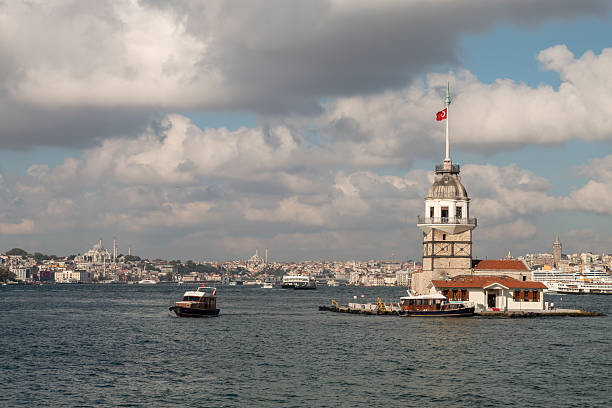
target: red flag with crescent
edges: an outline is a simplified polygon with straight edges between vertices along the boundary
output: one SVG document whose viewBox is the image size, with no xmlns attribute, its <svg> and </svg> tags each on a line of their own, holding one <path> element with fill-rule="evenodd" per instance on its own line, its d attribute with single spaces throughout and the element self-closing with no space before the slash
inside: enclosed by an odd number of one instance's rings
<svg viewBox="0 0 612 408">
<path fill-rule="evenodd" d="M 445 109 L 439 112 L 437 112 L 436 117 L 436 119 L 437 121 L 441 121 L 447 118 L 447 108 L 445 108 Z"/>
</svg>

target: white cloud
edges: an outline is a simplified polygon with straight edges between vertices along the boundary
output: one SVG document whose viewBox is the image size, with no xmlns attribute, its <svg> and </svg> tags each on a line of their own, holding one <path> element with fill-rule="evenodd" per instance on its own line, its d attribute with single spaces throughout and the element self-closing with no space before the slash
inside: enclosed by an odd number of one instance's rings
<svg viewBox="0 0 612 408">
<path fill-rule="evenodd" d="M 506 3 L 481 0 L 427 2 L 370 1 L 366 0 L 240 1 L 223 0 L 171 2 L 145 0 L 53 1 L 34 0 L 27 2 L 5 2 L 0 5 L 0 132 L 4 134 L 1 147 L 19 148 L 39 145 L 90 146 L 105 138 L 138 134 L 160 110 L 246 110 L 265 114 L 318 113 L 321 99 L 373 94 L 402 86 L 433 67 L 456 63 L 463 35 L 485 32 L 498 23 L 534 25 L 561 18 L 600 15 L 610 9 L 606 0 L 546 0 L 544 5 L 528 0 Z M 367 146 L 379 150 L 395 145 L 390 142 Z M 560 59 L 550 55 L 549 67 L 557 67 Z M 364 154 L 363 160 L 373 159 L 372 155 Z"/>
<path fill-rule="evenodd" d="M 405 254 L 418 257 L 421 240 L 414 219 L 424 211 L 423 199 L 432 181 L 432 173 L 420 169 L 384 175 L 372 170 L 344 167 L 343 145 L 328 144 L 324 147 L 310 145 L 293 130 L 280 126 L 264 131 L 260 129 L 200 129 L 183 116 L 169 115 L 161 128 L 151 128 L 136 139 L 113 139 L 84 152 L 82 159 L 71 158 L 55 168 L 33 165 L 24 176 L 5 177 L 0 190 L 1 227 L 13 237 L 37 233 L 40 239 L 52 235 L 71 248 L 82 244 L 80 236 L 96 237 L 102 232 L 146 247 L 168 252 L 155 255 L 173 257 L 197 246 L 188 240 L 199 237 L 198 245 L 220 257 L 236 255 L 227 251 L 250 252 L 256 242 L 281 251 L 285 257 L 334 256 L 387 256 Z M 462 169 L 462 178 L 472 198 L 471 215 L 479 218 L 479 229 L 475 232 L 476 242 L 484 238 L 483 247 L 507 246 L 507 237 L 533 241 L 535 232 L 533 220 L 542 215 L 568 210 L 592 211 L 588 194 L 593 183 L 610 182 L 606 171 L 611 155 L 582 168 L 583 174 L 600 177 L 587 182 L 580 196 L 555 197 L 550 194 L 551 186 L 547 180 L 517 166 L 465 165 Z"/>
</svg>

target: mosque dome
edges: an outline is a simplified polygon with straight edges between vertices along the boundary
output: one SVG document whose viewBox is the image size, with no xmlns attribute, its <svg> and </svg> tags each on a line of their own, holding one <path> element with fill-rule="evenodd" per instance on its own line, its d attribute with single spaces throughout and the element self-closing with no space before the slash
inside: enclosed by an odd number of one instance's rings
<svg viewBox="0 0 612 408">
<path fill-rule="evenodd" d="M 458 174 L 450 172 L 445 172 L 436 174 L 434 182 L 430 188 L 426 199 L 441 199 L 464 200 L 468 200 L 468 194 L 461 182 Z"/>
</svg>

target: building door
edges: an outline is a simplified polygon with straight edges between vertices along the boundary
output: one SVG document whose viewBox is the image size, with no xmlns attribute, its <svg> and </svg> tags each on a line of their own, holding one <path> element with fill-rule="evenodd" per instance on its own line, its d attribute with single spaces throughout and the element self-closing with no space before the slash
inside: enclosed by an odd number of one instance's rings
<svg viewBox="0 0 612 408">
<path fill-rule="evenodd" d="M 487 304 L 488 308 L 492 308 L 496 307 L 496 294 L 494 293 L 490 294 L 488 294 L 487 299 Z"/>
</svg>

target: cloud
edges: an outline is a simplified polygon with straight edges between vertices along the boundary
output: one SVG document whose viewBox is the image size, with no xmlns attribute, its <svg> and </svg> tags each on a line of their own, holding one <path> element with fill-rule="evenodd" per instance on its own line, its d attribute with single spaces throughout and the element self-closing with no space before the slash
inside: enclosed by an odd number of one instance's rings
<svg viewBox="0 0 612 408">
<path fill-rule="evenodd" d="M 288 127 L 241 129 L 200 129 L 184 116 L 170 115 L 135 138 L 112 139 L 85 151 L 80 159 L 68 158 L 60 166 L 32 165 L 24 175 L 6 175 L 0 182 L 0 225 L 5 233 L 4 243 L 12 247 L 22 240 L 57 253 L 74 253 L 86 250 L 86 241 L 111 236 L 149 253 L 142 255 L 168 257 L 190 257 L 199 252 L 215 258 L 229 258 L 250 253 L 256 246 L 274 249 L 277 259 L 324 257 L 367 258 L 403 256 L 418 258 L 422 238 L 415 225 L 416 217 L 424 212 L 424 197 L 432 181 L 432 172 L 415 169 L 386 174 L 373 170 L 344 168 L 343 144 L 312 145 Z M 479 242 L 479 254 L 507 246 L 507 238 L 518 238 L 522 243 L 535 241 L 535 219 L 566 210 L 592 211 L 585 193 L 560 197 L 551 196 L 549 181 L 517 166 L 464 165 L 461 177 L 471 196 L 471 215 L 480 219 L 474 242 Z M 604 171 L 612 159 L 607 157 L 584 167 L 583 174 L 600 178 L 587 180 L 584 189 L 607 178 Z"/>
<path fill-rule="evenodd" d="M 586 165 L 578 167 L 578 171 L 583 177 L 587 177 L 589 180 L 585 185 L 571 192 L 570 196 L 575 210 L 602 215 L 612 215 L 612 197 L 610 193 L 612 190 L 612 154 L 599 159 L 593 159 Z"/>
<path fill-rule="evenodd" d="M 498 23 L 537 25 L 545 21 L 580 16 L 602 15 L 610 8 L 605 0 L 547 0 L 544 5 L 526 0 L 504 3 L 483 0 L 431 2 L 356 1 L 330 0 L 288 2 L 282 1 L 191 1 L 172 3 L 155 1 L 113 0 L 90 2 L 67 0 L 51 3 L 36 0 L 29 2 L 6 2 L 0 5 L 0 144 L 1 148 L 21 148 L 39 145 L 89 147 L 103 139 L 138 135 L 154 117 L 166 112 L 201 110 L 244 110 L 265 114 L 319 114 L 322 99 L 372 94 L 403 86 L 433 67 L 456 63 L 459 42 L 464 34 L 483 33 Z"/>
</svg>

